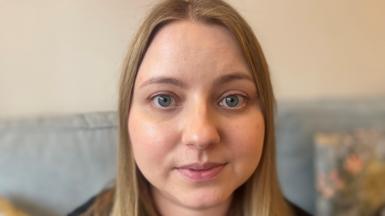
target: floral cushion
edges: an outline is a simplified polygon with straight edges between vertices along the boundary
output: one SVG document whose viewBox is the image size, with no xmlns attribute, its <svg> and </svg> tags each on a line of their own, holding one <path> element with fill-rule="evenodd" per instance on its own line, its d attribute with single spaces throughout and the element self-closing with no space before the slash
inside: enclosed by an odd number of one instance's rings
<svg viewBox="0 0 385 216">
<path fill-rule="evenodd" d="M 357 129 L 355 130 L 346 132 L 324 133 L 317 133 L 315 137 L 316 160 L 315 165 L 317 192 L 317 215 L 349 215 L 353 216 L 357 215 L 385 215 L 385 130 L 373 129 Z"/>
</svg>

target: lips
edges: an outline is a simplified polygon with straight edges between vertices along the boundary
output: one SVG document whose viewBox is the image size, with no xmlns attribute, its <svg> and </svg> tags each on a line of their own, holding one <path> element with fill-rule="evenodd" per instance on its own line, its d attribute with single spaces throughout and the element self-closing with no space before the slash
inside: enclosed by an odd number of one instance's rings
<svg viewBox="0 0 385 216">
<path fill-rule="evenodd" d="M 185 165 L 178 167 L 177 166 L 177 171 L 183 176 L 189 180 L 194 182 L 198 182 L 207 181 L 214 179 L 215 177 L 219 175 L 223 168 L 225 167 L 226 163 L 215 163 L 209 162 L 211 163 L 196 163 Z"/>
</svg>

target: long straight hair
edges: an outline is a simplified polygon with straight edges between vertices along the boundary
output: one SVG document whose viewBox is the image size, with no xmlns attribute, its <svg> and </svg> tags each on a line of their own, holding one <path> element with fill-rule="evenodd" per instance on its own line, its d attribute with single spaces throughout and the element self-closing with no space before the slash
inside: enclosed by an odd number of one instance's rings
<svg viewBox="0 0 385 216">
<path fill-rule="evenodd" d="M 115 194 L 112 215 L 117 216 L 159 216 L 150 192 L 150 185 L 140 172 L 135 164 L 128 132 L 128 120 L 134 84 L 140 64 L 155 34 L 168 23 L 180 20 L 188 20 L 209 25 L 221 25 L 232 33 L 240 48 L 253 77 L 256 86 L 265 123 L 265 135 L 262 156 L 257 168 L 250 178 L 235 192 L 233 202 L 230 209 L 231 215 L 256 216 L 291 215 L 290 210 L 281 192 L 276 173 L 274 119 L 275 102 L 269 73 L 266 61 L 261 48 L 252 30 L 245 20 L 229 5 L 225 2 L 220 0 L 166 0 L 156 5 L 144 21 L 133 40 L 126 59 L 121 79 L 119 97 L 119 141 L 117 163 L 117 175 L 115 189 Z"/>
</svg>

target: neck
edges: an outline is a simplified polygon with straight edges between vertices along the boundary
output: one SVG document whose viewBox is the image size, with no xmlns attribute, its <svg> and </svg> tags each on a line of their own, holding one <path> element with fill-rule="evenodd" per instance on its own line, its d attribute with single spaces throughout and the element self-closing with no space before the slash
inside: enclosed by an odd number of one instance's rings
<svg viewBox="0 0 385 216">
<path fill-rule="evenodd" d="M 227 216 L 232 199 L 230 198 L 224 202 L 218 204 L 213 206 L 205 207 L 190 207 L 178 202 L 178 201 L 167 198 L 155 193 L 153 197 L 160 215 L 165 216 L 181 216 L 179 215 L 188 216 Z"/>
</svg>

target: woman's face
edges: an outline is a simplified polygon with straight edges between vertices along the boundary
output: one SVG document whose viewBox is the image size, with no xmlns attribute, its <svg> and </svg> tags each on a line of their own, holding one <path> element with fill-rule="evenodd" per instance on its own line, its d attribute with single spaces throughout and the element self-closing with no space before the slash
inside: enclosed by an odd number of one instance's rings
<svg viewBox="0 0 385 216">
<path fill-rule="evenodd" d="M 230 203 L 232 193 L 250 177 L 258 165 L 261 155 L 264 137 L 264 118 L 259 106 L 256 87 L 236 41 L 224 27 L 188 21 L 177 21 L 163 27 L 156 35 L 146 53 L 137 75 L 128 123 L 130 139 L 136 163 L 145 178 L 151 183 L 153 196 L 163 214 L 173 208 L 172 212 L 207 210 L 226 207 Z"/>
</svg>

